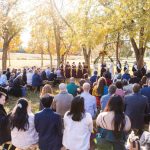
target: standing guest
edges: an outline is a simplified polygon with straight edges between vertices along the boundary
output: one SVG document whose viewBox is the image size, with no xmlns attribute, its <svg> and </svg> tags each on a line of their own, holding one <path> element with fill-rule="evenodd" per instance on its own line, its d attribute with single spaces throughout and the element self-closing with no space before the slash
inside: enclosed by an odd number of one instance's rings
<svg viewBox="0 0 150 150">
<path fill-rule="evenodd" d="M 144 127 L 144 116 L 146 112 L 147 114 L 148 110 L 148 98 L 140 94 L 140 85 L 138 84 L 134 84 L 133 89 L 133 94 L 125 96 L 125 102 L 124 100 L 125 108 L 125 114 L 128 115 L 131 121 L 131 128 L 134 129 L 138 129 L 139 131 L 143 129 Z"/>
<path fill-rule="evenodd" d="M 135 71 L 136 73 L 138 71 L 137 62 L 134 62 L 134 64 L 132 68 L 132 69 L 133 75 Z"/>
<path fill-rule="evenodd" d="M 20 76 L 21 70 L 22 69 L 16 69 L 16 78 L 19 74 Z"/>
<path fill-rule="evenodd" d="M 106 80 L 108 86 L 112 84 L 112 80 L 110 79 L 112 79 L 111 74 L 108 68 L 107 68 L 105 73 L 103 74 L 105 75 L 103 75 Z"/>
<path fill-rule="evenodd" d="M 88 73 L 88 66 L 89 65 L 85 64 L 85 62 L 81 63 L 83 64 L 83 75 L 87 73 Z"/>
<path fill-rule="evenodd" d="M 42 104 L 44 107 L 45 108 L 41 111 L 35 114 L 35 126 L 37 133 L 38 131 L 39 139 L 39 149 L 42 150 L 60 150 L 62 146 L 62 121 L 60 115 L 52 111 L 52 109 L 50 108 L 53 101 L 53 97 L 48 94 L 45 94 L 41 99 Z"/>
<path fill-rule="evenodd" d="M 42 89 L 40 94 L 40 98 L 42 98 L 42 96 L 46 95 L 44 94 L 48 94 L 52 95 L 53 93 L 51 86 L 52 85 L 46 84 L 45 84 Z M 40 100 L 40 105 L 39 110 L 43 110 L 44 108 L 41 101 Z"/>
<path fill-rule="evenodd" d="M 79 86 L 75 84 L 75 81 L 73 77 L 70 78 L 70 82 L 67 86 L 67 89 L 68 93 L 72 94 L 74 97 L 77 95 L 77 90 L 79 87 Z"/>
<path fill-rule="evenodd" d="M 74 61 L 72 64 L 72 77 L 76 78 L 76 65 Z"/>
<path fill-rule="evenodd" d="M 147 70 L 147 66 L 145 61 L 144 64 L 141 70 L 144 77 L 145 74 L 146 75 Z"/>
<path fill-rule="evenodd" d="M 41 75 L 41 77 L 42 81 L 46 81 L 47 79 L 46 71 L 44 70 L 42 70 Z"/>
<path fill-rule="evenodd" d="M 81 64 L 81 62 L 79 62 L 78 67 L 77 74 L 77 78 L 82 78 L 83 74 L 83 68 Z"/>
<path fill-rule="evenodd" d="M 121 65 L 120 61 L 118 60 L 116 65 L 116 69 L 118 73 L 121 73 L 122 68 Z"/>
<path fill-rule="evenodd" d="M 74 98 L 71 104 L 71 108 L 70 111 L 66 112 L 66 113 L 64 117 L 64 131 L 63 140 L 63 144 L 66 149 L 73 150 L 88 150 L 90 147 L 90 136 L 93 129 L 93 123 L 92 118 L 90 114 L 85 112 L 84 105 L 84 100 L 82 97 L 78 96 Z"/>
<path fill-rule="evenodd" d="M 107 105 L 108 102 L 110 98 L 114 93 L 115 95 L 116 89 L 117 89 L 115 85 L 114 86 L 113 84 L 109 86 L 108 90 L 108 94 L 107 95 L 103 95 L 101 99 L 101 109 L 104 110 Z"/>
<path fill-rule="evenodd" d="M 60 68 L 62 77 L 64 77 L 64 66 L 62 62 L 60 65 Z"/>
<path fill-rule="evenodd" d="M 149 125 L 149 133 L 148 131 L 144 131 L 140 139 L 140 145 L 146 147 L 142 150 L 150 150 L 150 123 Z"/>
<path fill-rule="evenodd" d="M 22 77 L 23 85 L 25 85 L 27 84 L 27 77 L 26 68 L 25 70 L 24 68 Z"/>
<path fill-rule="evenodd" d="M 3 146 L 2 150 L 8 150 L 8 149 L 10 145 L 6 143 L 9 142 L 11 141 L 11 136 L 9 122 L 9 115 L 7 115 L 6 110 L 4 108 L 4 104 L 6 103 L 6 99 L 7 97 L 5 93 L 1 92 L 0 93 L 0 146 L 4 145 Z M 10 150 L 15 150 L 15 147 L 13 146 L 11 146 Z"/>
<path fill-rule="evenodd" d="M 147 88 L 147 77 L 145 76 L 143 76 L 140 82 L 141 87 L 145 87 L 146 86 Z"/>
<path fill-rule="evenodd" d="M 57 79 L 57 75 L 54 73 L 54 69 L 53 67 L 49 75 L 48 76 L 48 80 L 51 81 L 55 81 Z"/>
<path fill-rule="evenodd" d="M 3 71 L 2 75 L 0 77 L 0 86 L 5 87 L 6 87 L 8 83 L 7 84 L 7 80 L 6 71 Z"/>
<path fill-rule="evenodd" d="M 123 86 L 121 81 L 117 81 L 115 85 L 116 85 L 117 88 L 115 94 L 121 96 L 123 98 L 125 95 L 125 91 L 123 90 Z"/>
<path fill-rule="evenodd" d="M 13 83 L 15 78 L 15 73 L 11 73 L 8 83 L 10 84 L 8 84 L 10 88 L 13 87 Z"/>
<path fill-rule="evenodd" d="M 14 79 L 12 88 L 11 89 L 10 93 L 15 96 L 18 97 L 22 97 L 23 96 L 22 93 L 23 95 L 22 90 L 23 86 L 22 75 L 21 74 L 19 75 Z"/>
<path fill-rule="evenodd" d="M 92 118 L 95 118 L 97 111 L 96 102 L 96 98 L 89 93 L 90 89 L 90 84 L 88 83 L 84 83 L 83 86 L 83 94 L 82 92 L 81 97 L 85 98 L 84 99 L 84 105 L 85 111 L 91 114 Z"/>
<path fill-rule="evenodd" d="M 97 77 L 98 73 L 97 71 L 94 71 L 94 75 L 92 77 L 91 75 L 90 81 L 92 86 L 93 86 L 93 82 L 94 84 L 97 80 L 98 76 Z"/>
<path fill-rule="evenodd" d="M 111 78 L 113 79 L 114 73 L 114 63 L 112 59 L 110 65 L 109 70 L 111 74 Z"/>
<path fill-rule="evenodd" d="M 83 91 L 83 84 L 87 81 L 85 79 L 81 79 L 79 82 L 78 94 L 81 94 Z"/>
<path fill-rule="evenodd" d="M 129 81 L 131 77 L 129 73 L 129 70 L 126 69 L 124 72 L 124 74 L 122 76 L 122 80 L 125 79 L 128 81 Z"/>
<path fill-rule="evenodd" d="M 106 62 L 102 63 L 101 67 L 101 71 L 100 76 L 102 77 L 106 71 L 106 63 L 104 63 Z"/>
<path fill-rule="evenodd" d="M 115 95 L 111 97 L 104 111 L 105 112 L 100 113 L 97 118 L 96 123 L 99 128 L 98 130 L 98 134 L 103 135 L 100 137 L 101 136 L 97 137 L 104 141 L 102 142 L 97 144 L 97 149 L 102 150 L 103 150 L 105 146 L 106 149 L 121 150 L 125 150 L 125 133 L 129 131 L 131 127 L 131 123 L 129 117 L 125 115 L 123 111 L 124 107 L 122 98 L 120 96 L 116 95 Z"/>
<path fill-rule="evenodd" d="M 11 74 L 10 69 L 11 68 L 7 68 L 6 72 L 7 80 L 9 80 Z"/>
<path fill-rule="evenodd" d="M 149 114 L 150 112 L 150 79 L 148 82 L 148 85 L 144 87 L 142 87 L 141 92 L 141 94 L 147 97 L 148 98 L 149 108 Z"/>
<path fill-rule="evenodd" d="M 51 67 L 47 67 L 45 71 L 46 73 L 47 79 L 48 77 L 49 76 L 51 71 L 50 68 Z"/>
<path fill-rule="evenodd" d="M 70 78 L 71 76 L 71 67 L 68 61 L 65 67 L 65 74 L 66 78 Z"/>
<path fill-rule="evenodd" d="M 41 86 L 42 86 L 42 80 L 39 74 L 38 75 L 38 70 L 35 70 L 32 78 L 32 86 L 36 89 L 34 90 L 39 91 Z"/>
<path fill-rule="evenodd" d="M 29 69 L 28 73 L 27 71 L 27 85 L 31 86 L 32 85 L 32 81 L 33 73 L 32 69 Z"/>
<path fill-rule="evenodd" d="M 125 91 L 125 95 L 128 95 L 132 93 L 133 85 L 134 84 L 129 84 L 129 82 L 128 81 L 124 79 L 123 81 L 122 79 L 123 91 Z"/>
<path fill-rule="evenodd" d="M 73 100 L 73 96 L 67 92 L 66 85 L 67 84 L 61 83 L 59 86 L 60 93 L 55 96 L 54 98 L 53 105 L 53 109 L 55 109 L 57 113 L 61 115 L 63 117 L 66 112 L 70 109 L 72 98 Z"/>
<path fill-rule="evenodd" d="M 101 106 L 100 101 L 101 97 L 104 95 L 108 94 L 108 88 L 106 80 L 104 77 L 102 77 L 98 79 L 98 81 L 97 85 L 94 86 L 92 93 L 92 95 L 96 97 L 97 107 L 100 107 Z"/>
<path fill-rule="evenodd" d="M 138 72 L 134 72 L 132 77 L 130 78 L 129 83 L 132 84 L 136 83 L 140 83 L 141 79 L 138 75 Z"/>
<path fill-rule="evenodd" d="M 84 73 L 83 79 L 85 79 L 85 82 L 89 83 L 91 86 L 91 81 L 90 81 L 88 73 L 86 73 L 85 75 Z"/>
<path fill-rule="evenodd" d="M 60 73 L 62 73 L 60 68 L 58 68 L 55 72 L 56 76 L 57 74 L 57 79 L 60 80 L 64 79 L 63 78 L 62 74 Z"/>
<path fill-rule="evenodd" d="M 129 72 L 129 66 L 127 61 L 125 61 L 124 68 L 124 73 L 127 69 Z"/>
<path fill-rule="evenodd" d="M 34 115 L 31 111 L 31 107 L 29 106 L 29 102 L 24 98 L 22 98 L 18 100 L 17 104 L 12 113 L 10 118 L 11 122 L 11 130 L 12 144 L 16 147 L 20 149 L 27 149 L 35 146 L 38 142 L 38 134 L 35 129 L 34 120 Z"/>
</svg>

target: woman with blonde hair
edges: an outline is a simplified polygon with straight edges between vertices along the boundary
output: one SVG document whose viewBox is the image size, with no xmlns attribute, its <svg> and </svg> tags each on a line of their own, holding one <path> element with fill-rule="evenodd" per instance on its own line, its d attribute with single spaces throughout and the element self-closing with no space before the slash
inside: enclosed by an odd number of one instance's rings
<svg viewBox="0 0 150 150">
<path fill-rule="evenodd" d="M 99 78 L 97 83 L 94 87 L 92 93 L 92 95 L 96 97 L 97 105 L 99 108 L 100 106 L 100 98 L 104 95 L 108 94 L 108 88 L 106 80 L 104 77 L 100 77 L 102 78 Z"/>
<path fill-rule="evenodd" d="M 52 95 L 53 93 L 51 86 L 52 85 L 46 84 L 45 84 L 41 91 L 40 96 L 40 98 L 46 94 L 48 93 L 48 94 Z M 39 110 L 42 110 L 44 108 L 40 100 L 40 103 Z"/>
</svg>

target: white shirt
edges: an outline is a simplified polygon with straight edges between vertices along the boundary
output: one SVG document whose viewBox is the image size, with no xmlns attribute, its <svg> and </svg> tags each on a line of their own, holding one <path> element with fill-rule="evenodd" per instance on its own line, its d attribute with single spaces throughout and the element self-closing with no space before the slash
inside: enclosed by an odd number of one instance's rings
<svg viewBox="0 0 150 150">
<path fill-rule="evenodd" d="M 18 132 L 18 129 L 16 127 L 12 129 L 11 133 L 12 143 L 15 147 L 22 149 L 25 149 L 30 147 L 30 146 L 38 143 L 38 134 L 35 129 L 34 120 L 34 116 L 31 112 L 29 115 L 28 122 L 29 120 L 29 129 L 25 131 L 19 130 Z"/>
<path fill-rule="evenodd" d="M 98 126 L 105 129 L 110 130 L 114 130 L 114 120 L 113 122 L 114 118 L 114 112 L 112 111 L 108 112 L 103 112 L 99 114 L 96 120 L 96 122 L 97 126 Z M 131 123 L 129 117 L 125 115 L 125 124 L 124 131 L 129 131 L 131 127 Z"/>
<path fill-rule="evenodd" d="M 3 73 L 0 77 L 0 85 L 4 85 L 7 84 L 7 76 L 4 74 Z"/>
<path fill-rule="evenodd" d="M 96 100 L 95 96 L 93 96 L 89 93 L 87 92 L 83 92 L 81 95 L 81 97 L 85 98 L 84 99 L 84 103 L 85 111 L 91 114 L 92 117 L 95 117 L 97 111 Z"/>
<path fill-rule="evenodd" d="M 32 81 L 33 73 L 32 72 L 28 72 L 27 75 L 27 85 L 32 85 Z"/>
<path fill-rule="evenodd" d="M 58 78 L 62 77 L 61 72 L 62 71 L 58 69 L 58 71 L 57 69 L 55 73 L 57 74 L 57 78 Z"/>
<path fill-rule="evenodd" d="M 85 113 L 85 114 L 84 118 L 80 121 L 73 121 L 71 117 L 72 116 L 67 116 L 68 112 L 66 112 L 66 114 L 64 116 L 64 130 L 63 141 L 63 145 L 64 145 L 66 149 L 73 150 L 88 150 L 90 147 L 90 136 L 93 129 L 93 123 L 91 115 L 89 113 Z"/>
</svg>

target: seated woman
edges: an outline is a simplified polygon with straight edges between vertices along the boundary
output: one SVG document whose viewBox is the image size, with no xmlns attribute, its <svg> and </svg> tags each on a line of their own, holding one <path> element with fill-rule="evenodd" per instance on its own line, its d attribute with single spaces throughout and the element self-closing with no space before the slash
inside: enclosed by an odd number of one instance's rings
<svg viewBox="0 0 150 150">
<path fill-rule="evenodd" d="M 71 104 L 71 108 L 70 111 L 66 112 L 66 113 L 64 116 L 64 131 L 63 140 L 63 144 L 66 149 L 73 150 L 88 150 L 90 147 L 90 136 L 93 129 L 93 124 L 92 117 L 89 113 L 85 113 L 84 106 L 84 98 L 78 96 L 74 98 Z"/>
<path fill-rule="evenodd" d="M 29 103 L 26 99 L 22 98 L 18 100 L 17 104 L 12 113 L 10 117 L 11 126 L 11 130 L 12 144 L 16 147 L 22 150 L 33 147 L 34 146 L 38 143 L 38 135 L 35 129 L 34 120 L 34 116 L 31 111 L 31 106 L 30 108 Z"/>
<path fill-rule="evenodd" d="M 104 111 L 98 115 L 96 122 L 98 128 L 97 141 L 97 149 L 100 150 L 104 149 L 107 150 L 125 150 L 125 145 L 124 147 L 125 141 L 125 133 L 130 130 L 131 126 L 131 123 L 128 116 L 124 115 L 124 111 L 123 113 L 124 108 L 123 101 L 121 97 L 122 96 L 115 95 L 111 97 Z"/>
</svg>

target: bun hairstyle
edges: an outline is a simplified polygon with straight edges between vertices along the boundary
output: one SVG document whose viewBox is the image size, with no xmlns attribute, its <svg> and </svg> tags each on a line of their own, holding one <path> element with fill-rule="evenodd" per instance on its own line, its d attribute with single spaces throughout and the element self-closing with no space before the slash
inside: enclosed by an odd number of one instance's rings
<svg viewBox="0 0 150 150">
<path fill-rule="evenodd" d="M 11 129 L 15 128 L 15 126 L 18 130 L 22 130 L 25 131 L 29 128 L 28 115 L 28 111 L 27 113 L 28 109 L 28 100 L 24 98 L 22 98 L 18 100 L 15 112 L 13 114 L 12 112 L 11 119 Z"/>
</svg>

